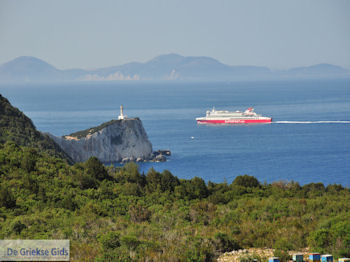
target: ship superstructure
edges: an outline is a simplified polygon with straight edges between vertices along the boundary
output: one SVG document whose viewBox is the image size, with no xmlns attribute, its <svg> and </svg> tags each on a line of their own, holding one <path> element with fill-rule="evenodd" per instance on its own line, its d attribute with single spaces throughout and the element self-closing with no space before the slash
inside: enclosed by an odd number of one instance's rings
<svg viewBox="0 0 350 262">
<path fill-rule="evenodd" d="M 244 111 L 245 112 L 238 111 L 230 112 L 232 111 L 227 111 L 215 110 L 215 108 L 214 108 L 210 111 L 208 110 L 205 117 L 202 117 L 196 118 L 197 123 L 200 124 L 239 124 L 262 123 L 269 123 L 273 120 L 272 119 L 271 117 L 265 117 L 261 115 L 254 112 L 254 108 L 251 107 Z"/>
</svg>

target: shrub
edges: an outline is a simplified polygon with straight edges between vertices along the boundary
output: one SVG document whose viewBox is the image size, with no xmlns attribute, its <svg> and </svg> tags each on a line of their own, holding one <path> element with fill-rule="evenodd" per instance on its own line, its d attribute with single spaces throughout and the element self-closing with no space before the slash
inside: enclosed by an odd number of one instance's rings
<svg viewBox="0 0 350 262">
<path fill-rule="evenodd" d="M 14 232 L 18 235 L 25 229 L 28 227 L 26 225 L 22 223 L 20 219 L 15 219 L 12 223 L 12 228 L 13 232 Z"/>
<path fill-rule="evenodd" d="M 78 183 L 81 189 L 97 188 L 98 186 L 98 181 L 96 179 L 89 175 L 84 173 L 80 173 L 82 174 L 78 174 L 77 181 L 78 179 Z"/>
<path fill-rule="evenodd" d="M 226 234 L 220 232 L 215 234 L 214 239 L 213 241 L 216 252 L 221 253 L 227 252 L 235 250 L 241 249 L 241 246 L 233 239 Z"/>
<path fill-rule="evenodd" d="M 338 216 L 329 220 L 324 223 L 316 230 L 310 234 L 308 241 L 310 246 L 316 250 L 320 252 L 330 252 L 336 256 L 343 257 L 350 257 L 350 214 Z"/>
<path fill-rule="evenodd" d="M 253 176 L 245 175 L 241 176 L 238 176 L 234 179 L 233 184 L 234 185 L 246 187 L 259 187 L 260 185 L 259 181 Z"/>
<path fill-rule="evenodd" d="M 110 232 L 106 233 L 108 234 L 101 235 L 98 237 L 98 241 L 99 241 L 104 251 L 112 250 L 117 248 L 120 247 L 121 243 L 120 242 L 120 234 L 117 232 L 112 231 Z"/>
<path fill-rule="evenodd" d="M 144 207 L 139 204 L 138 204 L 134 206 L 131 206 L 129 209 L 130 220 L 133 222 L 140 222 L 147 221 L 149 220 L 151 216 L 151 212 L 145 207 Z"/>
<path fill-rule="evenodd" d="M 100 181 L 109 178 L 108 173 L 103 164 L 95 157 L 90 157 L 85 163 L 86 170 L 86 174 L 91 177 Z"/>
<path fill-rule="evenodd" d="M 36 160 L 37 151 L 33 149 L 31 149 L 24 153 L 21 162 L 21 168 L 28 172 L 28 173 L 31 172 L 35 170 Z"/>
<path fill-rule="evenodd" d="M 184 254 L 185 256 L 183 260 L 185 261 L 192 262 L 206 262 L 213 261 L 215 256 L 213 252 L 213 248 L 211 242 L 207 240 L 209 239 L 203 239 L 198 237 L 193 239 L 188 239 L 191 241 L 191 245 L 186 247 L 186 251 Z"/>
<path fill-rule="evenodd" d="M 127 236 L 122 236 L 121 240 L 121 244 L 126 247 L 129 251 L 135 251 L 140 244 L 142 243 L 141 241 L 136 238 L 138 237 L 133 236 L 125 235 Z"/>
<path fill-rule="evenodd" d="M 279 257 L 280 261 L 281 262 L 286 262 L 292 259 L 291 254 L 290 256 L 288 252 L 284 250 L 276 249 L 274 252 L 274 256 L 277 257 Z"/>
<path fill-rule="evenodd" d="M 16 205 L 16 201 L 11 191 L 9 190 L 8 189 L 6 185 L 2 185 L 0 189 L 0 206 L 3 207 L 10 208 L 14 208 Z"/>
</svg>

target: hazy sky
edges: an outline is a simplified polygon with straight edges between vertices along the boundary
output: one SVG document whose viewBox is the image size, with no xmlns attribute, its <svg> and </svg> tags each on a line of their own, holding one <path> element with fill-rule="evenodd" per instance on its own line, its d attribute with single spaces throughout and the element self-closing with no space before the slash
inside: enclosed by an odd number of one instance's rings
<svg viewBox="0 0 350 262">
<path fill-rule="evenodd" d="M 92 68 L 122 64 L 133 61 L 146 61 L 158 55 L 168 53 L 176 53 L 187 56 L 209 56 L 231 65 L 256 65 L 279 69 L 319 63 L 331 63 L 350 68 L 350 0 L 210 0 L 93 0 L 31 0 L 0 0 L 0 64 L 22 55 L 34 56 L 44 60 L 59 68 Z"/>
</svg>

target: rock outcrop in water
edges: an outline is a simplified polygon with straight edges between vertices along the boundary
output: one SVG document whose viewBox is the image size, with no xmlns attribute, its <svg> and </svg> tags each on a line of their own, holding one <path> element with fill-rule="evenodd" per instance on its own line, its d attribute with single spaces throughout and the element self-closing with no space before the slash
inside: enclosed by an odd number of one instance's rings
<svg viewBox="0 0 350 262">
<path fill-rule="evenodd" d="M 101 125 L 100 126 L 77 132 L 67 136 L 61 137 L 51 136 L 72 159 L 77 162 L 81 162 L 87 160 L 92 156 L 96 156 L 101 161 L 106 163 L 111 162 L 121 162 L 126 160 L 131 161 L 142 161 L 151 160 L 154 156 L 152 152 L 152 145 L 148 139 L 147 135 L 139 118 L 132 118 L 134 119 L 112 120 Z"/>
</svg>

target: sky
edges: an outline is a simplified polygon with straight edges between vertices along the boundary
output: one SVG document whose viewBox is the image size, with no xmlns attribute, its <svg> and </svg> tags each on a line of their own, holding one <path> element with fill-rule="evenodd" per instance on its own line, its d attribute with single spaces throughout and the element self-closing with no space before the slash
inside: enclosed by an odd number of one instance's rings
<svg viewBox="0 0 350 262">
<path fill-rule="evenodd" d="M 275 69 L 284 69 L 299 66 L 305 66 L 321 63 L 329 63 L 350 68 L 350 0 L 344 0 L 170 0 L 50 0 L 0 0 L 0 64 L 24 55 L 40 58 L 60 69 L 77 68 L 89 69 L 123 64 L 134 61 L 145 62 L 161 54 L 175 53 L 187 56 L 208 56 L 230 65 L 250 65 L 265 66 Z"/>
</svg>

